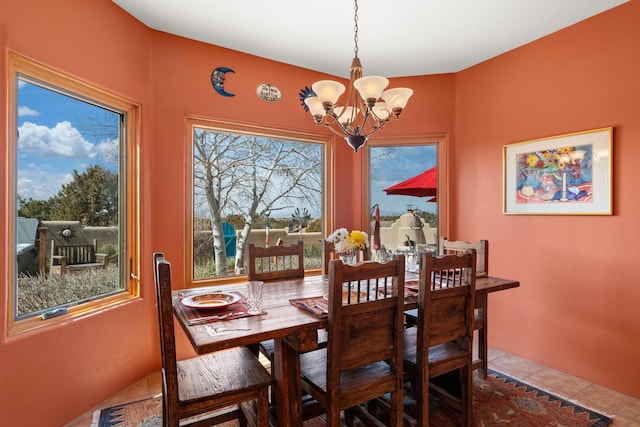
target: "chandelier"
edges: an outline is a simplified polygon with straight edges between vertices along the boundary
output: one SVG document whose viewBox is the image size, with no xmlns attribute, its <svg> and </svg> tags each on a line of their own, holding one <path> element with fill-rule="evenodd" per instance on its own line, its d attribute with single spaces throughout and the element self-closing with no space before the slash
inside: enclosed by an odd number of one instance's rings
<svg viewBox="0 0 640 427">
<path fill-rule="evenodd" d="M 401 88 L 385 89 L 389 83 L 388 78 L 377 76 L 371 76 L 363 77 L 363 69 L 358 54 L 358 2 L 355 0 L 354 15 L 354 50 L 355 54 L 350 68 L 350 78 L 349 87 L 345 104 L 337 104 L 339 98 L 346 90 L 345 86 L 338 82 L 330 80 L 323 80 L 315 82 L 311 87 L 316 96 L 305 97 L 304 102 L 307 106 L 317 125 L 327 127 L 336 134 L 344 137 L 347 142 L 356 152 L 367 140 L 370 135 L 383 128 L 388 122 L 398 119 L 414 91 L 408 88 Z"/>
</svg>

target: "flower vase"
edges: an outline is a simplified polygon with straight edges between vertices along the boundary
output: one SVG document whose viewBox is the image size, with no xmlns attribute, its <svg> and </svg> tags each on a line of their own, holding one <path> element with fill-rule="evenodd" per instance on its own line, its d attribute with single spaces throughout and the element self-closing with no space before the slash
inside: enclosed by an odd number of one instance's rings
<svg viewBox="0 0 640 427">
<path fill-rule="evenodd" d="M 343 252 L 339 252 L 339 258 L 344 264 L 348 265 L 352 265 L 356 264 L 356 256 L 355 252 L 349 251 L 345 251 Z"/>
</svg>

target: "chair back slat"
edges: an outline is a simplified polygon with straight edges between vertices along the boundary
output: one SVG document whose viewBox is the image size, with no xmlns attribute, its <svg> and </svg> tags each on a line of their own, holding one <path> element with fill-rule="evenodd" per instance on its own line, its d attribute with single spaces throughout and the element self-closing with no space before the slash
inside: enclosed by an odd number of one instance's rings
<svg viewBox="0 0 640 427">
<path fill-rule="evenodd" d="M 366 311 L 361 312 L 351 307 L 344 307 L 344 315 L 342 321 L 342 331 L 340 353 L 342 370 L 352 369 L 378 361 L 392 358 L 394 354 L 394 334 L 390 328 L 379 327 L 383 324 L 395 325 L 395 298 L 385 298 L 385 300 L 376 301 L 372 303 L 355 303 L 351 305 L 379 305 L 376 309 L 370 308 Z"/>
<path fill-rule="evenodd" d="M 467 324 L 468 322 L 466 308 L 467 301 L 469 297 L 469 291 L 462 286 L 455 287 L 434 291 L 431 297 L 428 314 L 429 318 L 429 346 L 433 346 L 439 344 L 456 340 L 465 335 L 467 331 Z"/>
<path fill-rule="evenodd" d="M 267 281 L 276 279 L 297 278 L 304 278 L 304 248 L 302 240 L 291 246 L 281 246 L 259 247 L 252 243 L 249 244 L 248 255 L 248 280 L 260 280 Z"/>
</svg>

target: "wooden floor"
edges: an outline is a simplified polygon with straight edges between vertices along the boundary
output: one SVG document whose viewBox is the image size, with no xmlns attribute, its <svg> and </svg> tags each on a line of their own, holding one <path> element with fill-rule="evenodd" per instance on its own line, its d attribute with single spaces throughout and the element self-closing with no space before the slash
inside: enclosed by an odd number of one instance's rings
<svg viewBox="0 0 640 427">
<path fill-rule="evenodd" d="M 612 427 L 640 427 L 640 399 L 635 399 L 544 366 L 491 348 L 489 354 L 490 368 L 521 380 L 571 401 L 604 414 L 614 419 Z M 141 379 L 66 425 L 66 427 L 90 427 L 94 410 L 158 395 L 161 389 L 160 374 L 156 372 Z"/>
</svg>

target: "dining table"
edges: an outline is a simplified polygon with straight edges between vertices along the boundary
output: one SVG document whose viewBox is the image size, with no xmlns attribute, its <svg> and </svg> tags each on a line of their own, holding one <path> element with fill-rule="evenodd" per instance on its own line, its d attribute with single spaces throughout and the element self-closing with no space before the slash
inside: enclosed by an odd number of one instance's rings
<svg viewBox="0 0 640 427">
<path fill-rule="evenodd" d="M 246 283 L 226 284 L 197 288 L 192 288 L 173 291 L 172 299 L 174 315 L 198 355 L 241 346 L 251 346 L 270 339 L 274 339 L 274 359 L 271 367 L 276 396 L 275 419 L 277 426 L 303 426 L 303 409 L 299 354 L 318 348 L 318 330 L 328 327 L 326 313 L 304 309 L 296 302 L 316 300 L 326 295 L 328 291 L 328 279 L 320 275 L 310 275 L 300 279 L 277 280 L 266 282 L 263 287 L 263 313 L 256 315 L 249 315 L 242 309 L 235 311 L 231 305 L 227 312 L 230 316 L 218 315 L 209 310 L 198 310 L 200 317 L 194 316 L 193 310 L 185 309 L 184 298 L 206 292 L 221 292 L 234 293 L 242 297 L 245 292 Z M 517 287 L 520 281 L 494 277 L 481 277 L 476 279 L 476 299 L 486 307 L 487 294 Z M 405 297 L 405 310 L 417 308 L 417 293 L 407 291 Z M 405 284 L 414 284 L 418 277 L 418 273 L 406 271 Z M 243 299 L 235 303 L 242 308 Z"/>
</svg>

